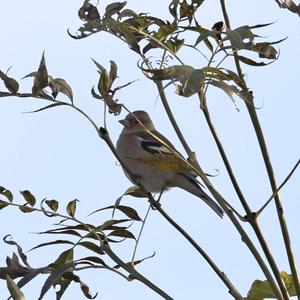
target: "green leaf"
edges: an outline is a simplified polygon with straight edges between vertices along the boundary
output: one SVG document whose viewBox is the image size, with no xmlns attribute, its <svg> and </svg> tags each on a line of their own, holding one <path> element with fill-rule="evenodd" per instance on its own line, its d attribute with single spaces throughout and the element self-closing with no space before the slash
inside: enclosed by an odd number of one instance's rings
<svg viewBox="0 0 300 300">
<path fill-rule="evenodd" d="M 44 53 L 44 51 L 42 55 L 42 56 L 38 70 L 35 75 L 34 84 L 32 89 L 32 93 L 35 95 L 38 95 L 43 89 L 49 85 L 49 79 L 46 64 Z"/>
<path fill-rule="evenodd" d="M 169 6 L 169 11 L 171 15 L 175 18 L 177 18 L 177 9 L 179 4 L 179 0 L 172 0 Z"/>
<path fill-rule="evenodd" d="M 39 296 L 38 300 L 41 300 L 51 287 L 52 286 L 56 284 L 61 278 L 66 271 L 72 268 L 74 264 L 70 263 L 66 263 L 68 264 L 58 264 L 58 267 L 53 270 L 46 280 L 41 290 L 40 296 Z"/>
<path fill-rule="evenodd" d="M 24 277 L 18 281 L 18 287 L 21 288 L 24 286 L 36 277 L 41 274 L 43 274 L 48 271 L 48 266 L 44 267 L 43 267 L 35 269 L 29 269 L 26 275 L 21 277 Z"/>
<path fill-rule="evenodd" d="M 169 39 L 165 45 L 169 48 L 168 49 L 174 53 L 177 53 L 182 46 L 184 42 L 184 39 L 172 38 L 173 39 Z"/>
<path fill-rule="evenodd" d="M 102 248 L 95 244 L 95 243 L 87 241 L 84 241 L 77 244 L 78 245 L 85 247 L 85 248 L 94 252 L 98 254 L 103 254 L 103 252 Z M 102 264 L 104 264 L 105 266 L 105 264 L 102 260 Z"/>
<path fill-rule="evenodd" d="M 124 192 L 123 196 L 124 195 L 129 195 L 133 197 L 140 198 L 147 198 L 147 194 L 138 187 L 137 186 L 133 186 L 129 188 Z"/>
<path fill-rule="evenodd" d="M 123 18 L 127 17 L 131 17 L 138 20 L 138 19 L 142 17 L 134 11 L 130 9 L 125 9 L 120 12 L 119 12 L 117 20 L 119 21 Z"/>
<path fill-rule="evenodd" d="M 68 230 L 76 230 L 89 231 L 88 227 L 89 228 L 92 230 L 94 230 L 96 227 L 90 224 L 77 224 L 79 225 L 69 226 L 64 226 L 60 228 L 53 229 L 46 232 L 57 231 L 63 231 L 67 229 Z"/>
<path fill-rule="evenodd" d="M 97 19 L 94 19 L 84 24 L 79 28 L 77 33 L 74 35 L 70 33 L 70 30 L 67 30 L 68 35 L 72 38 L 75 39 L 82 39 L 87 37 L 98 32 L 106 30 L 106 26 L 101 21 Z"/>
<path fill-rule="evenodd" d="M 67 82 L 64 79 L 60 78 L 55 78 L 50 81 L 49 85 L 52 90 L 52 95 L 54 99 L 55 99 L 58 94 L 58 93 L 62 93 L 68 97 L 70 100 L 72 104 L 73 102 L 73 93 L 71 88 Z"/>
<path fill-rule="evenodd" d="M 25 191 L 20 191 L 21 194 L 29 205 L 32 207 L 36 204 L 36 200 L 33 194 L 28 190 L 23 190 Z"/>
<path fill-rule="evenodd" d="M 180 4 L 180 9 L 179 11 L 180 15 L 180 19 L 182 19 L 186 17 L 188 18 L 191 23 L 191 21 L 196 11 L 196 7 L 193 4 L 189 5 L 186 0 L 183 0 Z"/>
<path fill-rule="evenodd" d="M 112 236 L 126 238 L 134 239 L 135 241 L 135 236 L 129 231 L 125 229 L 115 229 L 117 230 L 113 230 L 110 234 L 109 232 L 108 236 Z"/>
<path fill-rule="evenodd" d="M 250 26 L 249 27 L 250 29 L 254 29 L 259 28 L 266 27 L 274 24 L 276 22 L 269 22 L 271 23 L 258 24 Z"/>
<path fill-rule="evenodd" d="M 102 230 L 109 230 L 111 226 L 122 223 L 127 222 L 132 220 L 128 219 L 116 220 L 113 219 L 111 220 L 106 221 L 100 226 L 99 227 L 100 232 Z"/>
<path fill-rule="evenodd" d="M 80 284 L 80 287 L 84 295 L 87 299 L 94 299 L 97 297 L 98 293 L 97 293 L 93 296 L 92 296 L 89 288 L 85 283 L 81 281 L 80 277 L 76 275 L 72 272 L 65 272 L 61 278 L 60 281 L 61 281 L 62 277 L 64 279 L 66 279 L 71 282 L 72 281 L 73 281 Z M 61 299 L 59 298 L 57 298 L 57 300 Z M 62 283 L 58 283 L 60 284 Z"/>
<path fill-rule="evenodd" d="M 101 73 L 99 81 L 98 86 L 99 93 L 103 96 L 107 95 L 111 87 L 111 81 L 108 73 L 106 69 Z"/>
<path fill-rule="evenodd" d="M 149 78 L 153 80 L 170 80 L 174 82 L 178 81 L 182 84 L 177 86 L 177 93 L 185 97 L 189 97 L 199 91 L 205 79 L 205 73 L 200 69 L 195 69 L 188 65 L 176 65 L 171 67 L 162 69 L 142 69 L 145 75 Z"/>
<path fill-rule="evenodd" d="M 0 210 L 8 206 L 9 204 L 9 203 L 2 200 L 0 200 Z"/>
<path fill-rule="evenodd" d="M 43 247 L 51 245 L 65 244 L 69 244 L 74 245 L 74 243 L 70 241 L 66 240 L 54 240 L 56 241 L 52 241 L 40 244 L 34 247 L 29 250 L 30 251 Z"/>
<path fill-rule="evenodd" d="M 104 67 L 95 60 L 92 58 L 91 58 L 94 63 L 97 67 L 98 69 L 98 73 L 100 74 L 106 69 Z"/>
<path fill-rule="evenodd" d="M 271 44 L 267 42 L 262 42 L 264 43 L 258 43 L 251 46 L 251 50 L 259 53 L 259 57 L 262 58 L 272 59 L 276 59 L 277 57 L 278 52 L 277 51 Z"/>
<path fill-rule="evenodd" d="M 239 33 L 240 32 L 234 31 L 236 30 L 232 30 L 229 28 L 226 29 L 227 36 L 231 43 L 232 48 L 237 49 L 241 49 L 245 48 L 245 46 L 241 37 Z"/>
<path fill-rule="evenodd" d="M 59 265 L 67 264 L 68 263 L 72 263 L 74 258 L 74 250 L 75 249 L 71 248 L 70 249 L 63 251 L 56 260 L 54 264 Z"/>
<path fill-rule="evenodd" d="M 30 213 L 34 211 L 35 211 L 35 209 L 31 207 L 26 204 L 25 204 L 21 206 L 19 206 L 19 209 L 24 213 Z"/>
<path fill-rule="evenodd" d="M 46 200 L 45 202 L 50 209 L 55 212 L 57 212 L 59 205 L 58 201 L 53 199 L 51 200 Z"/>
<path fill-rule="evenodd" d="M 252 285 L 250 290 L 245 300 L 262 300 L 266 298 L 276 298 L 273 293 L 272 288 L 271 288 L 269 283 L 267 280 L 263 281 L 259 280 L 255 280 Z"/>
<path fill-rule="evenodd" d="M 106 6 L 106 12 L 105 17 L 110 17 L 115 14 L 117 14 L 126 6 L 127 2 L 125 1 L 123 2 L 115 2 L 110 4 Z"/>
<path fill-rule="evenodd" d="M 234 32 L 238 33 L 241 39 L 241 40 L 248 39 L 249 39 L 249 41 L 253 42 L 254 38 L 258 35 L 253 34 L 253 32 L 251 30 L 250 26 L 246 25 L 247 26 L 242 26 L 235 29 L 234 28 Z"/>
<path fill-rule="evenodd" d="M 195 69 L 187 79 L 183 85 L 179 87 L 178 94 L 183 96 L 185 97 L 189 97 L 198 92 L 201 88 L 202 84 L 203 84 L 205 79 L 205 75 L 203 71 L 200 69 Z"/>
<path fill-rule="evenodd" d="M 131 49 L 139 54 L 140 54 L 140 47 L 139 47 L 137 38 L 138 34 L 134 31 L 135 28 L 129 24 L 125 22 L 120 22 L 116 21 L 113 19 L 109 18 L 109 19 L 103 21 L 103 22 L 111 31 L 114 35 L 118 36 L 122 36 L 123 38 Z"/>
<path fill-rule="evenodd" d="M 81 237 L 81 234 L 75 230 L 67 229 L 57 230 L 59 229 L 53 229 L 55 230 L 50 230 L 42 232 L 39 232 L 39 234 L 58 234 L 69 235 L 73 235 L 79 237 Z"/>
<path fill-rule="evenodd" d="M 292 275 L 287 273 L 287 272 L 282 271 L 281 273 L 280 271 L 280 275 L 283 280 L 286 287 L 290 296 L 293 297 L 293 296 L 297 296 L 297 292 L 295 287 L 294 280 Z"/>
<path fill-rule="evenodd" d="M 265 66 L 269 64 L 262 62 L 257 62 L 251 59 L 244 56 L 238 55 L 237 58 L 242 62 L 248 65 L 255 66 Z"/>
<path fill-rule="evenodd" d="M 97 7 L 90 3 L 89 0 L 85 0 L 83 6 L 79 9 L 78 14 L 80 19 L 85 21 L 98 20 L 100 19 L 100 16 Z"/>
<path fill-rule="evenodd" d="M 110 63 L 110 67 L 109 76 L 111 80 L 112 84 L 114 82 L 117 77 L 117 66 L 115 62 L 111 60 Z"/>
<path fill-rule="evenodd" d="M 7 189 L 1 186 L 0 187 L 0 195 L 2 195 L 6 197 L 9 201 L 10 202 L 14 201 L 13 200 L 13 194 Z"/>
<path fill-rule="evenodd" d="M 235 94 L 240 95 L 239 91 L 237 87 L 233 85 L 230 85 L 220 80 L 211 80 L 210 83 L 212 85 L 223 90 L 229 97 L 232 101 L 235 106 L 236 110 L 239 111 L 239 109 L 233 96 Z"/>
<path fill-rule="evenodd" d="M 193 31 L 197 32 L 200 34 L 196 41 L 195 40 L 194 46 L 196 47 L 200 42 L 204 41 L 205 43 L 208 42 L 209 44 L 209 46 L 207 45 L 210 51 L 212 51 L 212 46 L 210 42 L 208 41 L 208 37 L 212 37 L 215 39 L 216 39 L 216 35 L 214 31 L 209 30 L 201 26 L 198 26 L 194 27 L 190 27 L 190 30 Z"/>
<path fill-rule="evenodd" d="M 75 216 L 76 208 L 76 203 L 80 201 L 77 199 L 70 201 L 68 204 L 66 209 L 68 214 L 69 214 L 69 216 L 73 217 Z"/>
<path fill-rule="evenodd" d="M 29 113 L 35 113 L 39 112 L 55 107 L 64 105 L 68 105 L 66 103 L 60 102 L 56 102 L 58 103 L 53 103 L 39 109 L 35 109 L 37 110 L 26 112 Z"/>
<path fill-rule="evenodd" d="M 25 296 L 24 295 L 21 291 L 17 285 L 11 278 L 8 274 L 6 277 L 6 280 L 7 286 L 13 300 L 25 300 Z"/>
<path fill-rule="evenodd" d="M 197 5 L 199 6 L 205 1 L 203 0 L 192 0 L 192 3 Z"/>
<path fill-rule="evenodd" d="M 276 297 L 273 293 L 273 291 L 268 281 L 266 280 L 263 281 L 259 280 L 255 280 L 252 285 L 245 300 L 262 300 L 266 298 L 272 298 L 276 299 Z M 290 297 L 297 296 L 297 293 L 295 288 L 294 281 L 292 275 L 282 271 L 280 275 L 288 291 Z"/>
<path fill-rule="evenodd" d="M 17 93 L 19 89 L 19 83 L 14 79 L 10 77 L 9 77 L 4 73 L 0 70 L 0 77 L 4 82 L 5 87 L 9 90 L 11 94 L 17 94 Z"/>
<path fill-rule="evenodd" d="M 77 262 L 86 261 L 92 262 L 98 264 L 102 265 L 106 265 L 106 264 L 101 258 L 93 256 L 88 256 L 90 257 L 85 257 L 79 260 L 77 260 Z M 101 252 L 100 254 L 102 254 Z"/>
<path fill-rule="evenodd" d="M 107 207 L 103 208 L 102 208 L 94 212 L 103 211 L 109 209 L 116 209 L 122 212 L 128 217 L 133 220 L 137 221 L 141 221 L 141 219 L 138 214 L 136 210 L 130 207 L 122 205 L 114 205 L 110 206 Z"/>
<path fill-rule="evenodd" d="M 137 221 L 141 221 L 141 219 L 138 214 L 136 210 L 130 207 L 122 205 L 120 205 L 115 208 L 121 211 L 128 217 L 133 220 Z"/>
</svg>

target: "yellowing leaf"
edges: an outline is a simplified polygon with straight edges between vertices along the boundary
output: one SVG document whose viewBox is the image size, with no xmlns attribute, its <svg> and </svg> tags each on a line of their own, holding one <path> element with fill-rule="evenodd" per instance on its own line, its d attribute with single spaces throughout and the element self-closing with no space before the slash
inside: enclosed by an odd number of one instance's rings
<svg viewBox="0 0 300 300">
<path fill-rule="evenodd" d="M 68 204 L 66 209 L 68 214 L 72 217 L 76 216 L 75 215 L 76 209 L 76 203 L 80 200 L 75 199 L 75 200 L 70 201 Z"/>
<path fill-rule="evenodd" d="M 25 300 L 24 294 L 21 291 L 17 285 L 11 278 L 8 274 L 6 277 L 6 280 L 7 286 L 13 300 Z"/>
<path fill-rule="evenodd" d="M 245 300 L 262 300 L 266 298 L 269 298 L 276 299 L 276 296 L 274 295 L 269 283 L 267 280 L 262 281 L 260 280 L 255 280 L 252 285 Z M 292 275 L 289 274 L 284 271 L 280 273 L 280 275 L 283 280 L 284 284 L 285 284 L 289 294 L 292 297 L 297 295 L 296 290 L 294 284 Z"/>
</svg>

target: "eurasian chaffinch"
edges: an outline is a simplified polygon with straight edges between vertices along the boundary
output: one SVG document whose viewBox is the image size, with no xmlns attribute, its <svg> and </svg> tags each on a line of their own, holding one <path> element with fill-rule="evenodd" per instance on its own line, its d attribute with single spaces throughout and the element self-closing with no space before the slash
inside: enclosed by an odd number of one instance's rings
<svg viewBox="0 0 300 300">
<path fill-rule="evenodd" d="M 208 205 L 221 217 L 223 216 L 223 211 L 221 207 L 203 191 L 192 170 L 187 163 L 184 162 L 183 157 L 175 148 L 167 138 L 155 130 L 154 125 L 147 112 L 140 110 L 127 114 L 125 119 L 119 121 L 124 127 L 117 142 L 116 149 L 119 156 L 139 182 L 150 192 L 157 192 L 161 193 L 171 187 L 179 187 L 193 194 L 201 199 Z M 128 174 L 125 175 L 132 181 Z"/>
</svg>

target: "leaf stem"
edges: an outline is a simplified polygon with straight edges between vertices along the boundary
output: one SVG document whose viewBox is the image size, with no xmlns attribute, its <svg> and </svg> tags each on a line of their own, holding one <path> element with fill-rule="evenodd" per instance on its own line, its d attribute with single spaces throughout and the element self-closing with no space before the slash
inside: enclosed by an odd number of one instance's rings
<svg viewBox="0 0 300 300">
<path fill-rule="evenodd" d="M 148 217 L 149 213 L 151 209 L 151 205 L 150 204 L 145 215 L 144 219 L 143 219 L 141 228 L 136 241 L 132 257 L 131 262 L 133 265 L 134 263 L 135 257 L 137 250 L 140 239 L 146 223 L 146 221 Z"/>
</svg>

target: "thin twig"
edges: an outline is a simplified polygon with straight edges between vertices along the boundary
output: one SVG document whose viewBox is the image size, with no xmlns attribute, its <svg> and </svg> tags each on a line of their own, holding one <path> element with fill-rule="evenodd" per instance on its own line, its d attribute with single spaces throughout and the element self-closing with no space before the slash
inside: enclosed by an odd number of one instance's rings
<svg viewBox="0 0 300 300">
<path fill-rule="evenodd" d="M 145 215 L 144 219 L 143 219 L 141 228 L 137 238 L 136 241 L 132 257 L 131 262 L 133 264 L 134 264 L 135 256 L 137 251 L 138 245 L 140 241 L 141 236 L 144 229 L 144 227 L 146 223 L 146 221 L 148 217 L 149 213 L 151 209 L 151 204 L 149 204 L 149 206 Z"/>
<path fill-rule="evenodd" d="M 131 264 L 126 263 L 123 261 L 113 252 L 108 243 L 106 243 L 103 248 L 104 248 L 105 253 L 114 261 L 125 270 L 130 274 L 130 278 L 132 279 L 136 279 L 142 282 L 165 299 L 168 300 L 174 300 L 173 298 L 160 289 L 137 271 L 136 270 Z"/>
<path fill-rule="evenodd" d="M 275 196 L 283 187 L 289 180 L 293 174 L 296 170 L 300 163 L 300 158 L 295 165 L 285 179 L 279 186 L 276 191 L 276 192 L 273 193 L 266 202 L 256 213 L 257 217 L 261 214 L 264 209 L 265 209 Z"/>
<path fill-rule="evenodd" d="M 246 213 L 247 214 L 251 214 L 251 210 L 242 192 L 231 167 L 231 165 L 228 159 L 225 151 L 216 131 L 210 116 L 206 101 L 202 101 L 202 110 L 204 114 L 207 123 L 212 134 L 218 149 L 221 156 L 226 169 L 231 181 L 234 188 Z M 198 95 L 200 101 L 201 97 L 200 92 Z"/>
</svg>

